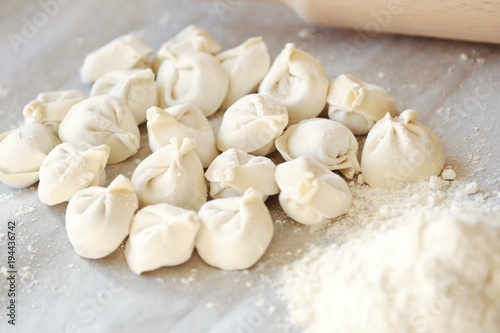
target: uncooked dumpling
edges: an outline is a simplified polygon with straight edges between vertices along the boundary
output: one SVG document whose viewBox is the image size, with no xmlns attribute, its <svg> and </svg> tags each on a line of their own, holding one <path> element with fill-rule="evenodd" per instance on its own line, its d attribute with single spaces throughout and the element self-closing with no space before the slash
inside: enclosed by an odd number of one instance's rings
<svg viewBox="0 0 500 333">
<path fill-rule="evenodd" d="M 81 143 L 62 143 L 54 148 L 45 159 L 40 169 L 40 181 L 38 187 L 38 196 L 40 201 L 48 205 L 55 205 L 70 200 L 73 195 L 80 190 L 92 186 L 103 186 L 106 179 L 105 167 L 110 153 L 110 149 L 107 145 L 93 146 L 89 144 Z"/>
<path fill-rule="evenodd" d="M 163 60 L 167 58 L 171 55 L 175 55 L 179 56 L 184 54 L 188 54 L 196 52 L 205 52 L 214 55 L 218 54 L 221 50 L 221 46 L 209 32 L 195 25 L 189 25 L 172 38 L 163 44 L 158 51 L 154 67 L 156 71 Z"/>
<path fill-rule="evenodd" d="M 230 77 L 229 84 L 229 89 L 226 97 L 221 106 L 221 110 L 226 110 L 234 103 L 241 98 L 250 93 L 257 91 L 258 86 L 268 71 L 271 63 L 270 56 L 265 43 L 262 37 L 254 37 L 247 40 L 242 44 L 234 48 L 225 51 L 217 55 L 216 57 L 228 72 Z"/>
<path fill-rule="evenodd" d="M 104 257 L 116 250 L 128 234 L 135 212 L 138 207 L 138 200 L 131 182 L 124 175 L 119 175 L 107 188 L 101 187 L 90 187 L 79 191 L 70 199 L 66 212 L 66 228 L 69 239 L 76 253 L 85 258 L 95 259 Z"/>
<path fill-rule="evenodd" d="M 25 188 L 35 183 L 39 180 L 39 170 L 44 160 L 51 150 L 60 143 L 59 139 L 44 125 L 37 123 L 32 123 L 21 126 L 17 129 L 0 134 L 0 181 L 14 188 Z"/>
<path fill-rule="evenodd" d="M 217 199 L 208 202 L 199 210 L 200 229 L 196 238 L 196 247 L 199 255 L 208 264 L 224 270 L 240 270 L 249 268 L 261 258 L 269 245 L 273 235 L 274 226 L 268 209 L 263 202 L 262 194 L 254 189 L 248 189 L 242 196 L 229 198 Z"/>
<path fill-rule="evenodd" d="M 267 96 L 258 94 L 251 94 L 242 98 L 232 105 L 224 114 L 217 136 L 217 146 L 222 152 L 232 148 L 238 149 L 256 155 L 267 155 L 275 150 L 275 146 L 274 142 L 283 132 L 288 123 L 288 113 L 286 107 L 281 103 Z"/>
<path fill-rule="evenodd" d="M 40 123 L 48 127 L 57 136 L 59 125 L 73 105 L 85 99 L 85 95 L 79 91 L 75 90 L 64 90 L 62 91 L 53 91 L 40 93 L 35 99 L 31 101 L 24 107 L 23 114 L 25 118 L 25 123 L 30 123 L 35 122 Z"/>
<path fill-rule="evenodd" d="M 311 55 L 301 50 L 297 49 L 293 43 L 288 43 L 285 48 L 278 56 L 260 85 L 258 93 L 272 97 L 285 105 L 289 114 L 289 125 L 296 124 L 302 120 L 318 116 L 325 107 L 328 87 L 328 79 L 321 63 Z"/>
<path fill-rule="evenodd" d="M 369 133 L 363 148 L 361 163 L 363 178 L 369 185 L 389 188 L 408 184 L 440 173 L 444 165 L 445 159 L 443 146 L 440 140 L 432 131 L 416 120 L 418 113 L 414 110 L 406 110 L 398 117 L 392 118 L 388 114 L 376 123 Z"/>
<path fill-rule="evenodd" d="M 159 106 L 163 108 L 186 103 L 191 103 L 197 106 L 203 113 L 207 117 L 214 113 L 218 110 L 226 96 L 229 84 L 229 75 L 216 58 L 210 54 L 202 52 L 197 52 L 180 55 L 182 56 L 170 55 L 160 65 L 156 78 L 159 86 Z"/>
<path fill-rule="evenodd" d="M 202 163 L 195 151 L 196 143 L 193 139 L 175 137 L 171 139 L 171 143 L 153 153 L 141 162 L 137 167 L 132 176 L 132 181 L 136 189 L 140 202 L 142 206 L 166 203 L 176 206 L 196 211 L 207 201 L 207 190 Z"/>
<path fill-rule="evenodd" d="M 87 143 L 95 146 L 105 144 L 111 148 L 108 164 L 118 163 L 135 154 L 140 146 L 140 133 L 136 122 L 132 113 L 126 104 L 118 98 L 107 95 L 103 95 L 89 98 L 73 106 L 63 121 L 61 122 L 59 130 L 59 136 L 63 142 L 78 143 Z"/>
<path fill-rule="evenodd" d="M 198 216 L 195 212 L 167 204 L 159 204 L 146 207 L 137 212 L 132 224 L 130 235 L 125 248 L 125 254 L 129 267 L 134 273 L 139 274 L 166 266 L 172 266 L 179 265 L 187 261 L 191 257 L 195 244 L 195 240 L 200 224 Z"/>
<path fill-rule="evenodd" d="M 150 62 L 149 57 L 153 54 L 153 50 L 148 46 L 137 36 L 133 34 L 128 34 L 114 39 L 98 49 L 88 54 L 85 58 L 80 73 L 82 83 L 92 83 L 102 76 L 110 72 L 117 70 L 121 70 L 141 68 L 150 68 Z"/>
<path fill-rule="evenodd" d="M 305 120 L 288 128 L 283 135 L 276 140 L 276 147 L 287 162 L 302 156 L 311 158 L 324 165 L 331 170 L 339 170 L 347 178 L 352 179 L 355 173 L 361 171 L 357 157 L 358 143 L 352 132 L 345 126 L 337 122 L 327 119 L 319 118 Z"/>
<path fill-rule="evenodd" d="M 393 98 L 382 88 L 376 85 L 364 82 L 351 75 L 340 75 L 331 81 L 327 99 L 329 107 L 328 115 L 330 119 L 342 123 L 351 130 L 354 134 L 359 135 L 368 133 L 375 123 L 387 113 L 394 117 L 396 114 L 396 104 Z"/>
<path fill-rule="evenodd" d="M 301 157 L 292 161 L 283 163 L 277 166 L 276 173 L 276 177 L 277 183 L 281 191 L 279 197 L 280 203 L 285 213 L 298 222 L 303 224 L 312 225 L 323 223 L 329 219 L 337 217 L 346 213 L 352 204 L 352 196 L 349 188 L 347 184 L 342 178 L 326 168 L 325 166 L 307 157 Z"/>
<path fill-rule="evenodd" d="M 216 147 L 213 129 L 207 119 L 198 107 L 192 104 L 183 104 L 163 109 L 154 106 L 147 111 L 147 125 L 150 149 L 154 152 L 170 143 L 171 138 L 176 137 L 194 139 L 197 143 L 195 150 L 199 157 L 202 163 L 204 168 L 207 168 L 213 160 L 219 153 Z"/>
<path fill-rule="evenodd" d="M 263 194 L 265 200 L 270 195 L 279 194 L 279 189 L 276 183 L 274 175 L 275 175 L 276 165 L 268 158 L 260 156 L 254 156 L 240 150 L 234 149 L 229 149 L 216 157 L 204 175 L 210 183 L 210 196 L 213 198 L 222 198 L 236 196 L 240 196 L 249 188 L 254 188 Z"/>
<path fill-rule="evenodd" d="M 138 125 L 142 124 L 146 122 L 146 111 L 151 107 L 157 105 L 158 101 L 157 92 L 157 85 L 155 79 L 155 75 L 150 68 L 146 69 L 118 70 L 104 75 L 97 80 L 92 87 L 90 96 L 106 95 L 110 95 L 118 98 L 125 102 L 132 112 Z"/>
</svg>

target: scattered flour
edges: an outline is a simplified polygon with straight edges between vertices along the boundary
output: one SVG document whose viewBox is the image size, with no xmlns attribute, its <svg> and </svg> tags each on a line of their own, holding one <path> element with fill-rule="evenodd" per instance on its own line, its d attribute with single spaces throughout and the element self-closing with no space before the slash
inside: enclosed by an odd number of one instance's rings
<svg viewBox="0 0 500 333">
<path fill-rule="evenodd" d="M 0 203 L 3 203 L 11 199 L 14 195 L 13 193 L 4 193 L 6 194 L 1 194 L 0 197 Z"/>
<path fill-rule="evenodd" d="M 479 184 L 478 186 L 477 182 L 470 182 L 472 183 L 468 183 L 465 187 L 465 190 L 466 194 L 470 195 L 475 194 L 479 191 Z"/>
<path fill-rule="evenodd" d="M 32 205 L 28 206 L 22 207 L 17 207 L 16 212 L 15 210 L 14 216 L 17 218 L 23 217 L 36 211 L 36 207 Z"/>
<path fill-rule="evenodd" d="M 451 182 L 444 192 L 437 184 L 444 180 L 437 178 L 411 185 L 401 191 L 388 191 L 361 185 L 353 187 L 354 205 L 344 218 L 325 227 L 332 240 L 330 244 L 317 244 L 291 265 L 284 269 L 281 293 L 288 302 L 291 323 L 305 327 L 307 333 L 336 332 L 362 333 L 371 332 L 397 333 L 495 332 L 500 325 L 500 225 L 500 209 L 496 202 L 486 201 L 482 196 L 463 196 L 465 184 L 461 181 Z M 348 234 L 341 228 L 340 223 L 349 225 Z"/>
<path fill-rule="evenodd" d="M 442 171 L 442 178 L 446 180 L 452 180 L 456 179 L 457 176 L 455 171 L 452 169 L 446 169 Z"/>
<path fill-rule="evenodd" d="M 313 30 L 310 28 L 304 28 L 300 30 L 299 30 L 297 34 L 297 36 L 301 39 L 306 39 L 310 38 L 314 36 L 314 30 Z"/>
<path fill-rule="evenodd" d="M 0 86 L 0 97 L 2 98 L 8 96 L 10 92 L 9 89 L 2 86 Z"/>
</svg>

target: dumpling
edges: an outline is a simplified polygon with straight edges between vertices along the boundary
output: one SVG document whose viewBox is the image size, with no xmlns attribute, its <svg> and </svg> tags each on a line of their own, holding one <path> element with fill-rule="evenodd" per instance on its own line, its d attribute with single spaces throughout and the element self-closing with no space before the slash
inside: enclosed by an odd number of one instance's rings
<svg viewBox="0 0 500 333">
<path fill-rule="evenodd" d="M 438 176 L 445 164 L 445 158 L 443 146 L 440 140 L 432 131 L 416 120 L 418 113 L 412 109 L 404 111 L 399 117 L 391 118 L 389 113 L 376 123 L 368 135 L 362 152 L 361 167 L 364 180 L 370 185 L 388 188 L 404 185 L 432 176 Z"/>
<path fill-rule="evenodd" d="M 310 54 L 296 48 L 295 44 L 289 42 L 283 51 L 278 55 L 267 74 L 261 82 L 258 93 L 272 97 L 285 105 L 288 111 L 289 117 L 289 125 L 295 124 L 305 119 L 317 117 L 325 107 L 328 87 L 329 82 L 322 64 Z"/>
<path fill-rule="evenodd" d="M 48 127 L 56 135 L 57 135 L 60 122 L 64 119 L 71 107 L 75 104 L 85 99 L 85 95 L 79 91 L 75 90 L 65 90 L 61 91 L 41 92 L 35 99 L 31 101 L 24 107 L 23 114 L 25 118 L 25 123 L 30 123 L 35 122 L 40 123 Z"/>
<path fill-rule="evenodd" d="M 275 175 L 276 166 L 269 158 L 258 156 L 254 156 L 236 149 L 229 149 L 217 157 L 215 159 L 207 170 L 205 176 L 210 183 L 210 196 L 213 198 L 222 198 L 236 196 L 240 196 L 249 188 L 253 188 L 264 194 L 264 201 L 270 195 L 279 194 L 279 189 L 276 183 L 274 175 Z"/>
<path fill-rule="evenodd" d="M 329 219 L 345 214 L 352 205 L 352 195 L 346 182 L 339 176 L 329 170 L 323 165 L 310 158 L 305 157 L 301 157 L 292 161 L 283 163 L 278 165 L 276 171 L 276 177 L 277 183 L 281 191 L 279 196 L 279 200 L 284 212 L 297 222 L 308 225 L 314 225 L 322 223 Z"/>
<path fill-rule="evenodd" d="M 108 161 L 109 164 L 115 164 L 120 162 L 135 154 L 138 150 L 140 146 L 140 135 L 138 126 L 131 111 L 125 103 L 119 99 L 115 97 L 107 95 L 103 95 L 89 98 L 73 106 L 61 123 L 59 129 L 59 137 L 63 142 L 76 143 L 87 143 L 95 146 L 105 144 L 110 147 L 110 155 Z"/>
<path fill-rule="evenodd" d="M 158 101 L 157 92 L 157 85 L 155 79 L 155 75 L 152 70 L 148 69 L 117 70 L 106 74 L 98 79 L 92 87 L 90 95 L 95 96 L 107 94 L 118 98 L 125 102 L 132 112 L 138 125 L 142 124 L 146 122 L 146 112 L 148 108 L 157 105 Z"/>
<path fill-rule="evenodd" d="M 159 204 L 148 206 L 137 212 L 132 224 L 130 235 L 125 248 L 125 256 L 130 269 L 136 274 L 157 269 L 161 267 L 179 265 L 187 261 L 191 256 L 194 249 L 195 240 L 200 224 L 198 216 L 195 212 L 166 204 Z"/>
<path fill-rule="evenodd" d="M 147 111 L 147 125 L 150 149 L 154 152 L 168 144 L 173 137 L 186 138 L 194 139 L 197 143 L 195 150 L 202 163 L 204 168 L 207 168 L 213 160 L 219 153 L 215 144 L 215 138 L 213 130 L 207 119 L 198 107 L 192 104 L 183 104 L 163 109 L 154 106 Z"/>
<path fill-rule="evenodd" d="M 129 34 L 119 37 L 109 42 L 100 48 L 88 54 L 85 58 L 80 73 L 82 83 L 92 83 L 102 76 L 110 72 L 117 70 L 133 69 L 138 68 L 150 68 L 150 62 L 149 57 L 153 54 L 153 50 L 148 46 L 137 36 L 133 34 Z"/>
<path fill-rule="evenodd" d="M 375 123 L 387 113 L 394 117 L 396 114 L 396 104 L 393 98 L 389 95 L 387 91 L 377 85 L 366 83 L 351 75 L 340 75 L 331 81 L 327 99 L 329 107 L 328 115 L 330 119 L 342 123 L 351 130 L 354 134 L 359 135 L 368 133 Z"/>
<path fill-rule="evenodd" d="M 39 180 L 39 170 L 44 160 L 51 150 L 60 143 L 59 139 L 44 125 L 37 123 L 26 124 L 14 130 L 0 134 L 0 180 L 7 185 L 16 188 L 26 188 L 35 183 Z"/>
<path fill-rule="evenodd" d="M 267 155 L 275 150 L 274 140 L 282 134 L 288 123 L 288 115 L 286 107 L 279 102 L 267 96 L 256 94 L 252 94 L 244 97 L 239 100 L 228 109 L 224 114 L 222 122 L 217 135 L 217 146 L 219 150 L 225 151 L 231 148 L 235 148 L 256 155 Z"/>
<path fill-rule="evenodd" d="M 188 54 L 196 52 L 203 52 L 215 55 L 219 53 L 221 49 L 221 46 L 209 32 L 195 25 L 189 25 L 172 38 L 163 44 L 158 51 L 155 61 L 155 68 L 157 69 L 163 60 L 167 58 L 171 55 L 179 55 Z"/>
<path fill-rule="evenodd" d="M 40 201 L 48 205 L 55 205 L 69 200 L 75 193 L 84 188 L 91 186 L 99 186 L 103 185 L 106 179 L 105 167 L 110 153 L 110 149 L 107 145 L 93 146 L 89 144 L 81 143 L 62 143 L 54 148 L 48 155 L 43 162 L 40 168 L 40 181 L 38 187 L 38 196 Z"/>
<path fill-rule="evenodd" d="M 302 120 L 300 123 L 289 127 L 282 136 L 276 140 L 276 147 L 286 161 L 290 161 L 294 159 L 302 156 L 311 158 L 324 165 L 331 170 L 339 170 L 346 178 L 351 179 L 360 171 L 360 166 L 357 157 L 358 147 L 358 143 L 352 132 L 345 126 L 337 122 L 328 119 L 320 118 Z"/>
<path fill-rule="evenodd" d="M 207 117 L 214 113 L 218 110 L 226 96 L 228 90 L 229 80 L 229 75 L 215 57 L 207 53 L 200 52 L 184 54 L 180 57 L 174 56 L 170 56 L 163 61 L 158 69 L 157 80 L 159 87 L 159 106 L 163 108 L 186 103 L 191 103 L 197 106 L 203 113 Z"/>
<path fill-rule="evenodd" d="M 203 167 L 199 158 L 195 151 L 196 143 L 193 139 L 185 138 L 184 139 L 173 137 L 170 144 L 158 150 L 146 158 L 138 165 L 131 178 L 137 192 L 140 202 L 142 206 L 166 203 L 183 208 L 197 211 L 207 201 L 207 188 L 204 175 Z"/>
<path fill-rule="evenodd" d="M 249 268 L 257 262 L 265 252 L 272 239 L 274 227 L 273 222 L 267 207 L 263 202 L 262 193 L 250 188 L 240 197 L 217 199 L 207 202 L 198 213 L 201 224 L 196 240 L 196 249 L 201 258 L 210 265 L 225 270 L 240 270 Z"/>
<path fill-rule="evenodd" d="M 76 253 L 84 258 L 95 259 L 104 257 L 116 250 L 129 233 L 134 214 L 138 207 L 138 200 L 131 182 L 124 175 L 119 175 L 107 188 L 101 187 L 90 187 L 79 191 L 70 199 L 66 212 L 66 228 L 69 239 Z"/>
<path fill-rule="evenodd" d="M 262 37 L 254 37 L 249 39 L 242 44 L 234 48 L 225 51 L 215 56 L 229 73 L 229 89 L 226 97 L 221 106 L 221 110 L 225 110 L 242 97 L 250 93 L 257 91 L 258 86 L 270 68 L 271 60 L 267 47 Z"/>
</svg>

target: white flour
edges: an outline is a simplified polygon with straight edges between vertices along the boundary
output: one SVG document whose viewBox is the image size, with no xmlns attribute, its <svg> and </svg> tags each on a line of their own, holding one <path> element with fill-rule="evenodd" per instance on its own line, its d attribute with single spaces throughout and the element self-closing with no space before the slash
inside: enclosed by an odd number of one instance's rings
<svg viewBox="0 0 500 333">
<path fill-rule="evenodd" d="M 484 194 L 471 195 L 467 183 L 455 181 L 443 192 L 434 180 L 412 185 L 401 191 L 390 191 L 358 185 L 353 187 L 354 205 L 346 217 L 329 225 L 327 231 L 333 240 L 330 245 L 313 248 L 284 271 L 283 297 L 288 301 L 291 323 L 303 326 L 308 333 L 326 332 L 353 333 L 369 332 L 400 333 L 495 332 L 500 326 L 500 209 Z M 349 227 L 347 233 L 341 223 Z M 343 227 L 343 238 L 338 237 Z"/>
</svg>

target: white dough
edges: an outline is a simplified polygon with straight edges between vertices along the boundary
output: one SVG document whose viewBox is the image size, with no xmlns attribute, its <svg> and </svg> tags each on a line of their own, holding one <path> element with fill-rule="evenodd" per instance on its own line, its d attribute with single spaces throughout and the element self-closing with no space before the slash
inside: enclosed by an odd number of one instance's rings
<svg viewBox="0 0 500 333">
<path fill-rule="evenodd" d="M 203 167 L 199 158 L 195 151 L 196 143 L 193 139 L 175 137 L 171 139 L 171 143 L 153 153 L 141 162 L 137 167 L 132 176 L 132 182 L 136 189 L 140 202 L 142 206 L 165 203 L 184 208 L 197 211 L 207 200 L 207 188 L 204 175 Z"/>
<path fill-rule="evenodd" d="M 73 195 L 80 190 L 92 186 L 103 186 L 106 179 L 105 167 L 110 153 L 110 149 L 107 145 L 93 146 L 89 144 L 81 143 L 62 143 L 54 148 L 48 155 L 43 162 L 40 168 L 40 181 L 38 187 L 38 196 L 40 201 L 48 205 L 55 205 L 70 200 Z"/>
<path fill-rule="evenodd" d="M 197 252 L 204 261 L 210 265 L 225 270 L 239 270 L 246 269 L 254 265 L 264 254 L 272 239 L 274 227 L 273 222 L 267 207 L 263 202 L 261 193 L 253 189 L 248 189 L 242 196 L 229 198 L 217 199 L 208 202 L 198 211 L 201 224 L 196 240 Z"/>
<path fill-rule="evenodd" d="M 352 205 L 352 195 L 348 185 L 342 178 L 331 171 L 321 164 L 312 159 L 305 157 L 301 157 L 292 161 L 283 163 L 277 166 L 276 173 L 276 177 L 277 183 L 281 191 L 279 196 L 279 200 L 284 212 L 296 221 L 303 224 L 310 225 L 314 225 L 322 223 L 332 218 L 345 214 Z"/>
<path fill-rule="evenodd" d="M 364 179 L 369 185 L 389 188 L 408 184 L 440 173 L 444 165 L 445 159 L 444 151 L 441 141 L 432 131 L 416 120 L 418 113 L 414 110 L 405 110 L 399 117 L 393 118 L 388 114 L 376 123 L 368 135 L 362 153 L 361 166 Z"/>
<path fill-rule="evenodd" d="M 130 269 L 136 274 L 157 269 L 161 267 L 179 265 L 185 262 L 191 257 L 195 244 L 195 240 L 200 224 L 198 216 L 195 212 L 166 204 L 159 204 L 148 206 L 137 212 L 132 224 L 130 235 L 125 248 L 125 255 Z"/>
<path fill-rule="evenodd" d="M 147 111 L 147 125 L 150 149 L 154 152 L 168 144 L 173 137 L 186 138 L 194 139 L 197 143 L 195 150 L 199 157 L 202 163 L 204 168 L 207 168 L 213 160 L 219 153 L 216 147 L 213 129 L 207 119 L 198 107 L 192 104 L 183 104 L 163 109 L 154 106 Z"/>
<path fill-rule="evenodd" d="M 135 212 L 138 207 L 138 200 L 131 182 L 124 175 L 119 175 L 107 188 L 99 187 L 90 187 L 79 191 L 70 199 L 66 212 L 66 228 L 69 239 L 76 253 L 84 258 L 95 259 L 104 257 L 116 250 L 128 234 Z"/>
<path fill-rule="evenodd" d="M 267 155 L 275 150 L 274 140 L 282 134 L 288 123 L 288 113 L 286 107 L 279 102 L 267 96 L 256 94 L 251 94 L 242 98 L 232 105 L 224 114 L 217 136 L 217 146 L 221 151 L 225 151 L 231 148 L 235 148 L 256 155 Z"/>
<path fill-rule="evenodd" d="M 257 91 L 258 86 L 270 68 L 271 60 L 267 47 L 262 37 L 254 37 L 248 39 L 242 44 L 234 48 L 225 51 L 217 55 L 216 57 L 228 72 L 230 77 L 229 84 L 229 89 L 226 97 L 221 106 L 221 110 L 225 110 L 238 100 L 248 94 Z"/>
<path fill-rule="evenodd" d="M 51 150 L 60 143 L 59 139 L 44 125 L 37 123 L 26 124 L 12 131 L 5 132 L 0 135 L 0 181 L 11 187 L 18 188 L 26 188 L 35 183 L 39 180 L 39 170 L 44 160 Z"/>
<path fill-rule="evenodd" d="M 161 62 L 172 55 L 180 56 L 184 54 L 188 54 L 196 52 L 203 52 L 215 55 L 219 53 L 221 49 L 220 45 L 209 32 L 195 25 L 189 25 L 172 38 L 163 44 L 158 51 L 155 61 L 155 69 L 158 69 Z"/>
<path fill-rule="evenodd" d="M 140 146 L 140 133 L 136 122 L 132 113 L 126 104 L 118 98 L 107 95 L 92 97 L 74 105 L 61 123 L 59 129 L 59 136 L 62 142 L 79 143 L 87 143 L 95 146 L 105 144 L 111 148 L 108 164 L 118 163 L 135 154 Z"/>
<path fill-rule="evenodd" d="M 345 126 L 337 122 L 328 119 L 320 118 L 302 120 L 301 122 L 288 128 L 283 135 L 276 140 L 276 147 L 286 161 L 290 161 L 294 159 L 302 156 L 311 158 L 324 165 L 331 170 L 339 170 L 346 178 L 351 179 L 360 171 L 360 167 L 357 157 L 358 143 L 352 132 Z"/>
<path fill-rule="evenodd" d="M 156 106 L 158 102 L 157 91 L 157 85 L 155 79 L 155 75 L 152 70 L 148 69 L 117 70 L 106 74 L 98 79 L 92 87 L 90 96 L 106 95 L 110 95 L 118 98 L 125 102 L 131 110 L 138 125 L 142 124 L 146 122 L 146 112 L 149 107 Z"/>
<path fill-rule="evenodd" d="M 249 188 L 253 188 L 262 193 L 265 200 L 270 195 L 279 194 L 279 189 L 276 183 L 274 175 L 275 175 L 276 165 L 268 158 L 260 156 L 253 156 L 240 150 L 234 149 L 229 149 L 217 157 L 215 159 L 207 170 L 205 176 L 210 183 L 210 196 L 213 198 L 222 198 L 236 196 L 241 196 Z"/>
<path fill-rule="evenodd" d="M 258 93 L 272 97 L 285 105 L 289 114 L 289 125 L 296 124 L 302 120 L 318 116 L 324 108 L 326 104 L 326 99 L 329 82 L 322 64 L 310 54 L 296 48 L 295 44 L 287 43 L 283 51 L 278 55 L 267 74 L 261 82 Z"/>
<path fill-rule="evenodd" d="M 137 36 L 132 34 L 128 34 L 117 38 L 109 42 L 100 48 L 88 54 L 85 58 L 80 73 L 82 83 L 92 83 L 102 76 L 116 70 L 121 70 L 141 68 L 150 68 L 150 62 L 149 57 L 153 54 L 153 50 L 148 46 Z"/>
<path fill-rule="evenodd" d="M 327 102 L 329 106 L 328 117 L 333 120 L 342 123 L 351 130 L 354 134 L 359 135 L 368 133 L 375 123 L 387 113 L 394 117 L 396 114 L 396 103 L 386 90 L 376 85 L 367 83 L 351 75 L 345 75 L 343 74 L 331 81 L 327 98 Z"/>
<path fill-rule="evenodd" d="M 163 108 L 186 103 L 191 103 L 197 106 L 203 113 L 207 117 L 214 113 L 218 110 L 226 96 L 229 84 L 229 75 L 215 57 L 207 53 L 200 52 L 196 52 L 181 55 L 183 56 L 170 56 L 163 61 L 158 69 L 157 80 L 159 87 L 159 106 Z"/>
<path fill-rule="evenodd" d="M 56 135 L 57 135 L 60 122 L 64 119 L 71 107 L 75 104 L 85 99 L 86 95 L 76 90 L 63 90 L 61 91 L 53 91 L 40 93 L 35 99 L 31 101 L 24 107 L 23 114 L 25 118 L 25 123 L 30 123 L 35 122 L 40 123 L 48 127 Z"/>
</svg>

